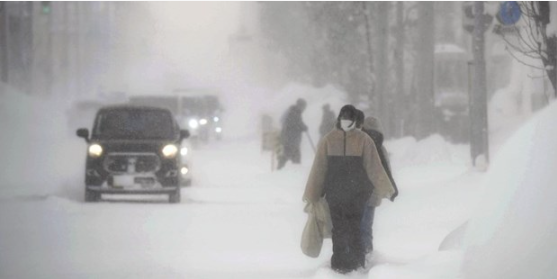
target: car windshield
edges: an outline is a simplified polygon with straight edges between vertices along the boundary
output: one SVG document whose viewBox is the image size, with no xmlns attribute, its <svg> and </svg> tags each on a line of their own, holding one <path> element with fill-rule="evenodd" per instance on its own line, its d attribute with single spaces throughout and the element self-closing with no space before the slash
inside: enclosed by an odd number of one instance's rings
<svg viewBox="0 0 557 279">
<path fill-rule="evenodd" d="M 106 139 L 171 139 L 174 135 L 174 130 L 172 117 L 169 112 L 160 110 L 127 109 L 121 110 L 108 110 L 100 112 L 96 120 L 96 126 L 93 133 L 94 137 Z"/>
</svg>

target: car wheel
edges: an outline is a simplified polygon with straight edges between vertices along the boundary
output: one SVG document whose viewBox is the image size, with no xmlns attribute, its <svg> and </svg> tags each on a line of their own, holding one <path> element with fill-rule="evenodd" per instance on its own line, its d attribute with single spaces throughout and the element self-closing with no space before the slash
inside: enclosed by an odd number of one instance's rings
<svg viewBox="0 0 557 279">
<path fill-rule="evenodd" d="M 187 179 L 189 180 L 183 180 L 181 184 L 183 187 L 188 187 L 192 185 L 192 179 Z"/>
<path fill-rule="evenodd" d="M 180 193 L 181 194 L 179 186 L 174 193 L 170 194 L 169 195 L 169 202 L 172 203 L 180 203 L 181 199 Z"/>
<path fill-rule="evenodd" d="M 100 198 L 100 193 L 99 193 L 92 191 L 86 189 L 85 192 L 85 202 L 97 202 Z"/>
</svg>

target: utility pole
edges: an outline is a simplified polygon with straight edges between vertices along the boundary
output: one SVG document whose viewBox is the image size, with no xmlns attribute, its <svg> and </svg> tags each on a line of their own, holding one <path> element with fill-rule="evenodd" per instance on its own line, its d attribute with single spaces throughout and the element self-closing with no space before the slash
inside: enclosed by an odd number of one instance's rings
<svg viewBox="0 0 557 279">
<path fill-rule="evenodd" d="M 377 113 L 380 119 L 386 124 L 383 128 L 383 132 L 387 139 L 391 134 L 390 121 L 386 121 L 389 120 L 388 111 L 392 111 L 391 103 L 388 92 L 389 76 L 388 42 L 389 40 L 389 18 L 390 2 L 376 2 L 376 10 L 375 21 L 377 28 L 377 38 L 376 42 L 377 46 L 376 50 L 377 50 L 375 71 L 376 83 L 376 103 Z"/>
<path fill-rule="evenodd" d="M 61 78 L 59 90 L 61 90 L 61 94 L 68 98 L 69 94 L 69 65 L 70 63 L 69 58 L 70 36 L 69 32 L 68 7 L 68 2 L 60 2 L 62 13 L 63 14 L 62 18 L 60 34 L 60 41 L 61 50 L 60 48 L 61 70 Z"/>
<path fill-rule="evenodd" d="M 66 12 L 66 20 L 67 28 L 66 26 L 67 38 L 67 59 L 67 67 L 66 86 L 68 93 L 68 97 L 73 98 L 79 92 L 78 79 L 77 81 L 78 65 L 78 22 L 77 18 L 78 16 L 78 8 L 79 2 L 69 1 L 70 2 L 65 2 L 66 6 L 65 8 Z"/>
<path fill-rule="evenodd" d="M 57 1 L 51 3 L 52 7 L 51 24 L 51 68 L 51 77 L 52 93 L 64 96 L 67 95 L 67 66 L 68 62 L 67 49 L 67 23 L 66 21 L 67 13 L 66 9 L 68 2 Z"/>
<path fill-rule="evenodd" d="M 33 47 L 32 52 L 34 56 L 32 66 L 32 73 L 33 77 L 32 90 L 33 94 L 37 94 L 49 96 L 51 95 L 52 85 L 52 65 L 52 30 L 51 3 L 47 1 L 43 1 L 39 2 L 31 2 L 32 7 L 31 12 L 33 17 L 32 30 L 33 37 L 32 42 Z"/>
<path fill-rule="evenodd" d="M 9 69 L 8 64 L 8 32 L 7 34 L 8 18 L 7 7 L 6 2 L 0 2 L 0 81 L 8 84 L 8 73 Z"/>
<path fill-rule="evenodd" d="M 489 161 L 488 134 L 487 99 L 487 92 L 486 67 L 484 55 L 485 55 L 485 40 L 484 33 L 486 29 L 484 10 L 484 4 L 482 1 L 474 2 L 474 19 L 473 42 L 472 42 L 474 65 L 473 84 L 470 99 L 471 133 L 471 153 L 473 166 L 476 166 L 476 162 L 479 157 L 483 155 L 486 163 Z"/>
<path fill-rule="evenodd" d="M 416 115 L 417 121 L 416 138 L 422 139 L 430 135 L 434 130 L 435 124 L 434 113 L 434 62 L 435 40 L 434 32 L 435 28 L 435 19 L 434 2 L 417 2 L 418 8 L 418 18 L 417 26 L 419 34 L 417 44 L 417 55 L 415 71 L 416 71 L 416 78 L 417 110 Z"/>
<path fill-rule="evenodd" d="M 366 34 L 367 51 L 369 75 L 369 83 L 370 85 L 368 95 L 371 101 L 374 93 L 373 91 L 375 84 L 375 80 L 373 77 L 375 72 L 374 69 L 373 56 L 373 52 L 371 38 L 371 30 L 369 21 L 370 13 L 370 9 L 367 8 L 367 1 L 362 1 L 363 13 L 365 22 Z M 373 108 L 373 103 L 369 106 Z"/>
<path fill-rule="evenodd" d="M 9 27 L 6 31 L 6 35 L 8 39 L 7 44 L 8 53 L 7 57 L 8 77 L 8 82 L 10 85 L 24 93 L 29 94 L 32 92 L 33 76 L 33 63 L 34 59 L 33 48 L 33 2 L 14 1 L 12 2 L 4 2 L 5 7 L 7 7 L 5 15 L 8 17 Z"/>
<path fill-rule="evenodd" d="M 394 66 L 396 78 L 395 87 L 396 85 L 394 100 L 394 108 L 389 110 L 391 113 L 389 117 L 393 124 L 393 130 L 392 135 L 396 137 L 402 137 L 404 134 L 404 119 L 402 105 L 404 102 L 403 100 L 405 95 L 404 90 L 405 79 L 404 72 L 404 53 L 405 37 L 404 14 L 404 1 L 396 1 L 396 34 L 395 32 L 396 43 L 394 49 Z"/>
</svg>

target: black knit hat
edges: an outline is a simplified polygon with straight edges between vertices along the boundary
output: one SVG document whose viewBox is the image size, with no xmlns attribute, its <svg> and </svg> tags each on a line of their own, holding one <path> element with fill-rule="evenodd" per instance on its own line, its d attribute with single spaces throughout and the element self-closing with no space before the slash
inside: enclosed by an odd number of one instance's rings
<svg viewBox="0 0 557 279">
<path fill-rule="evenodd" d="M 349 119 L 355 122 L 357 118 L 357 109 L 352 105 L 346 105 L 342 107 L 338 115 L 337 120 L 337 125 L 336 123 L 337 128 L 341 129 L 340 124 L 340 123 L 341 118 Z"/>
</svg>

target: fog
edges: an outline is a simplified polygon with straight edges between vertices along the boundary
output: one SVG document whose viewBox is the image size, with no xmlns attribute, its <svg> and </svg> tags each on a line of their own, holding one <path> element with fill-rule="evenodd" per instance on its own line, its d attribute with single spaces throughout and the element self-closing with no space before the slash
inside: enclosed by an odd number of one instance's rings
<svg viewBox="0 0 557 279">
<path fill-rule="evenodd" d="M 115 47 L 119 53 L 127 58 L 115 57 L 129 63 L 126 68 L 126 83 L 120 86 L 129 87 L 131 91 L 139 91 L 146 88 L 153 90 L 162 90 L 172 87 L 184 86 L 189 83 L 200 84 L 208 84 L 218 82 L 223 82 L 223 76 L 227 69 L 227 63 L 230 59 L 228 42 L 230 35 L 237 31 L 240 22 L 239 15 L 240 3 L 230 2 L 169 2 L 165 3 L 153 2 L 146 2 L 137 6 L 140 11 L 126 13 L 118 19 L 122 21 L 121 32 L 125 33 L 125 40 L 117 40 Z M 132 8 L 134 4 L 121 4 Z"/>
<path fill-rule="evenodd" d="M 401 279 L 554 278 L 555 243 L 548 232 L 555 232 L 555 206 L 547 197 L 554 196 L 555 132 L 557 70 L 557 4 L 553 2 L 228 2 L 9 2 L 0 2 L 0 222 L 0 278 L 346 278 Z M 377 207 L 373 230 L 374 251 L 366 257 L 366 266 L 343 276 L 331 268 L 332 240 L 325 239 L 318 258 L 305 257 L 299 246 L 308 215 L 302 197 L 322 134 L 324 106 L 329 105 L 335 116 L 346 103 L 380 120 L 386 149 L 400 196 Z M 172 136 L 146 139 L 137 134 L 122 139 L 100 137 L 105 114 L 94 119 L 101 109 L 163 111 L 171 121 L 151 122 Z M 300 115 L 308 130 L 301 133 L 300 162 L 288 161 L 283 169 L 277 170 L 278 158 L 285 154 L 284 123 L 300 98 L 307 103 Z M 139 128 L 137 117 L 124 124 L 121 118 L 114 120 L 115 131 Z"/>
</svg>

